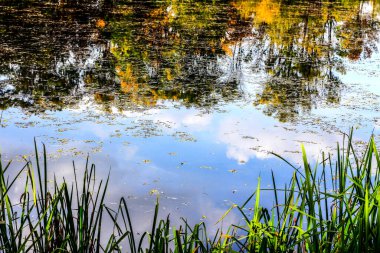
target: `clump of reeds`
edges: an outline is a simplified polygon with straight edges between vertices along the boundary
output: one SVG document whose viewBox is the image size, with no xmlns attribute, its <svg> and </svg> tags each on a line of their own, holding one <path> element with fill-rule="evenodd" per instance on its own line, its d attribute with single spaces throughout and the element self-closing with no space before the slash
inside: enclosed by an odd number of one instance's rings
<svg viewBox="0 0 380 253">
<path fill-rule="evenodd" d="M 152 218 L 152 229 L 140 235 L 134 232 L 133 218 L 130 214 L 126 200 L 122 197 L 115 211 L 105 203 L 108 180 L 95 183 L 95 167 L 87 162 L 82 180 L 78 181 L 76 173 L 74 182 L 57 183 L 55 177 L 52 184 L 48 185 L 46 151 L 44 146 L 41 161 L 35 144 L 36 160 L 32 168 L 32 161 L 26 160 L 24 168 L 12 179 L 6 177 L 10 162 L 4 166 L 0 163 L 0 251 L 5 252 L 193 252 L 374 252 L 380 252 L 380 216 L 379 212 L 380 192 L 379 168 L 380 160 L 373 137 L 369 141 L 366 149 L 359 155 L 352 143 L 352 134 L 349 134 L 342 148 L 338 143 L 336 156 L 322 154 L 322 161 L 312 166 L 308 162 L 305 149 L 302 147 L 303 166 L 299 168 L 289 164 L 295 169 L 290 182 L 279 189 L 272 172 L 273 189 L 262 189 L 259 180 L 256 191 L 240 206 L 234 205 L 225 215 L 235 208 L 241 213 L 243 220 L 242 224 L 231 224 L 227 232 L 208 235 L 205 224 L 201 223 L 191 227 L 184 219 L 179 229 L 171 228 L 169 216 L 162 220 L 158 220 L 158 203 Z M 15 204 L 10 195 L 11 187 L 25 174 L 24 192 Z M 273 192 L 274 208 L 263 207 L 260 203 L 260 194 L 264 190 Z M 102 228 L 104 219 L 109 219 L 114 230 L 106 234 Z M 248 210 L 253 201 L 253 207 Z"/>
<path fill-rule="evenodd" d="M 47 159 L 45 146 L 43 146 L 42 160 L 40 160 L 35 142 L 35 153 L 36 157 L 34 169 L 30 160 L 25 160 L 25 166 L 11 179 L 5 178 L 11 162 L 9 162 L 4 168 L 0 162 L 0 252 L 120 252 L 169 252 L 171 248 L 176 248 L 178 252 L 192 252 L 199 249 L 205 252 L 211 250 L 205 236 L 206 229 L 203 223 L 195 225 L 192 229 L 183 219 L 183 226 L 169 231 L 170 225 L 169 215 L 166 220 L 158 220 L 158 204 L 157 202 L 152 222 L 152 230 L 143 234 L 137 238 L 133 230 L 132 219 L 129 213 L 126 201 L 122 197 L 117 210 L 113 210 L 105 204 L 105 198 L 109 179 L 96 183 L 95 165 L 90 165 L 87 159 L 82 180 L 78 180 L 74 163 L 74 182 L 66 182 L 64 178 L 62 183 L 58 185 L 56 177 L 50 185 L 47 176 Z M 24 192 L 19 199 L 11 198 L 10 191 L 18 179 L 22 181 L 24 177 Z M 106 225 L 115 228 L 110 234 L 105 234 L 102 228 L 105 218 L 113 222 Z"/>
<path fill-rule="evenodd" d="M 235 206 L 244 218 L 245 222 L 244 226 L 232 225 L 233 232 L 228 240 L 229 250 L 236 249 L 245 252 L 380 252 L 380 214 L 379 210 L 380 196 L 379 166 L 380 162 L 379 155 L 373 138 L 371 138 L 365 150 L 359 157 L 352 143 L 352 131 L 342 148 L 337 144 L 337 152 L 333 162 L 331 155 L 322 154 L 322 162 L 311 166 L 308 161 L 304 147 L 302 146 L 303 169 L 294 167 L 294 172 L 290 182 L 281 189 L 277 188 L 275 178 L 272 172 L 273 189 L 268 189 L 274 193 L 274 207 L 270 209 L 262 207 L 260 203 L 260 194 L 262 190 L 259 181 L 256 192 L 241 206 Z M 248 218 L 245 208 L 251 199 L 255 200 L 252 218 Z"/>
</svg>

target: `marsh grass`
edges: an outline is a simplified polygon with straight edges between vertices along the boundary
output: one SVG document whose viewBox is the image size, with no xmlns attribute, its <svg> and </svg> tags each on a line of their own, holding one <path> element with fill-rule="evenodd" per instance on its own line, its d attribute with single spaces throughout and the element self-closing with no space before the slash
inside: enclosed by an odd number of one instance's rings
<svg viewBox="0 0 380 253">
<path fill-rule="evenodd" d="M 178 228 L 172 226 L 169 216 L 165 219 L 158 219 L 158 201 L 152 219 L 151 230 L 140 235 L 135 233 L 136 225 L 129 211 L 127 202 L 123 197 L 115 209 L 107 205 L 106 196 L 109 179 L 97 182 L 95 165 L 90 165 L 88 159 L 83 175 L 79 181 L 74 164 L 74 182 L 57 183 L 56 178 L 50 184 L 47 177 L 47 164 L 46 151 L 44 145 L 42 157 L 38 156 L 37 146 L 35 142 L 36 159 L 33 163 L 29 160 L 25 160 L 25 166 L 11 179 L 7 176 L 10 164 L 0 165 L 0 251 L 5 252 L 173 252 L 179 253 L 186 252 L 380 252 L 380 217 L 379 210 L 380 194 L 378 165 L 380 164 L 380 158 L 373 138 L 370 139 L 365 150 L 359 154 L 352 145 L 352 131 L 343 142 L 343 146 L 337 145 L 335 157 L 322 153 L 322 161 L 312 166 L 308 161 L 305 149 L 302 145 L 302 167 L 296 167 L 277 155 L 281 159 L 293 167 L 294 172 L 288 183 L 279 188 L 272 172 L 272 189 L 262 189 L 259 178 L 256 191 L 241 205 L 234 205 L 221 217 L 220 221 L 233 210 L 241 214 L 242 220 L 241 224 L 231 224 L 227 231 L 208 234 L 206 226 L 203 222 L 192 227 L 184 218 Z M 9 193 L 18 180 L 24 180 L 24 190 L 19 199 L 12 198 Z M 261 205 L 262 191 L 270 191 L 273 195 L 274 207 L 268 208 Z M 107 225 L 113 228 L 110 233 L 104 227 L 104 220 L 108 220 Z"/>
<path fill-rule="evenodd" d="M 229 240 L 229 251 L 238 246 L 238 251 L 251 252 L 380 252 L 380 216 L 379 212 L 380 190 L 378 166 L 380 162 L 379 155 L 373 137 L 369 142 L 364 152 L 359 158 L 352 143 L 352 132 L 347 137 L 346 145 L 342 147 L 337 144 L 337 152 L 334 162 L 331 155 L 322 154 L 322 162 L 312 167 L 308 161 L 305 149 L 302 145 L 302 152 L 303 168 L 297 168 L 278 155 L 278 157 L 293 167 L 294 173 L 289 183 L 282 189 L 277 188 L 275 178 L 272 172 L 273 189 L 267 189 L 273 193 L 274 205 L 270 210 L 260 205 L 260 196 L 261 190 L 260 181 L 254 194 L 241 206 L 235 206 L 244 218 L 245 224 L 241 225 L 232 225 L 234 231 Z M 245 208 L 250 201 L 254 203 L 252 217 L 248 218 Z M 282 202 L 279 201 L 281 195 Z"/>
</svg>

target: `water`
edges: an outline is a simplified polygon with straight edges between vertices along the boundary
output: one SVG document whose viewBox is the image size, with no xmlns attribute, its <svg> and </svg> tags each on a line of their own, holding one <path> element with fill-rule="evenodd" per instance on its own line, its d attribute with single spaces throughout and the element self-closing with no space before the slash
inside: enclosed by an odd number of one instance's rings
<svg viewBox="0 0 380 253">
<path fill-rule="evenodd" d="M 33 156 L 33 138 L 46 144 L 49 155 L 50 174 L 72 180 L 73 174 L 71 161 L 75 160 L 78 168 L 83 168 L 87 154 L 98 167 L 98 178 L 105 178 L 111 169 L 111 182 L 108 199 L 111 206 L 122 196 L 126 196 L 142 230 L 149 227 L 155 200 L 159 196 L 162 214 L 170 213 L 174 221 L 183 215 L 194 223 L 203 220 L 213 225 L 233 203 L 241 203 L 254 191 L 259 175 L 265 187 L 270 187 L 272 169 L 279 185 L 289 181 L 292 169 L 269 152 L 274 152 L 296 164 L 300 162 L 300 146 L 303 142 L 311 160 L 317 160 L 323 150 L 333 150 L 336 144 L 351 127 L 355 127 L 355 142 L 359 145 L 373 133 L 378 141 L 380 125 L 380 56 L 379 51 L 380 5 L 378 1 L 338 1 L 322 2 L 265 0 L 261 1 L 119 1 L 112 3 L 107 1 L 55 2 L 46 3 L 2 0 L 0 4 L 0 98 L 1 113 L 0 145 L 4 160 L 14 159 L 14 172 L 23 155 Z M 224 221 L 239 223 L 239 217 L 232 214 Z M 274 199 L 269 195 L 264 199 L 270 206 Z M 20 193 L 23 188 L 15 186 L 14 194 Z"/>
</svg>

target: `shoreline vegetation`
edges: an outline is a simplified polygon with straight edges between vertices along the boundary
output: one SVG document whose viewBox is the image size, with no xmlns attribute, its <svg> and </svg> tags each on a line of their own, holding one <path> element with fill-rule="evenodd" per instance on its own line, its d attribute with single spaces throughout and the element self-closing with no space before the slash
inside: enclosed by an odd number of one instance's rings
<svg viewBox="0 0 380 253">
<path fill-rule="evenodd" d="M 380 252 L 380 174 L 378 169 L 380 158 L 373 136 L 371 137 L 364 151 L 358 152 L 352 144 L 352 132 L 346 136 L 342 146 L 338 142 L 335 155 L 322 153 L 321 161 L 313 165 L 309 164 L 305 149 L 302 145 L 303 166 L 297 168 L 278 155 L 275 155 L 294 168 L 294 172 L 287 184 L 280 189 L 276 184 L 275 176 L 272 172 L 272 189 L 262 189 L 259 178 L 256 191 L 241 205 L 233 205 L 219 220 L 223 220 L 232 210 L 240 212 L 242 220 L 240 224 L 231 224 L 227 231 L 208 234 L 205 222 L 192 226 L 183 219 L 181 227 L 171 227 L 169 215 L 163 220 L 158 219 L 158 201 L 155 207 L 151 230 L 139 235 L 134 232 L 137 226 L 129 212 L 127 201 L 122 197 L 117 208 L 113 209 L 108 206 L 106 198 L 109 178 L 95 183 L 96 173 L 95 165 L 90 165 L 88 161 L 83 175 L 77 175 L 74 164 L 75 182 L 58 183 L 55 177 L 52 182 L 46 177 L 48 168 L 45 145 L 43 148 L 43 155 L 39 158 L 36 141 L 35 145 L 36 159 L 33 163 L 27 159 L 24 166 L 12 179 L 7 176 L 10 163 L 0 163 L 0 252 L 174 252 L 178 253 L 189 252 Z M 260 193 L 264 190 L 270 190 L 273 194 L 274 207 L 269 208 L 263 207 L 260 203 Z M 18 199 L 10 197 L 10 191 L 19 180 L 23 180 L 24 193 Z M 104 234 L 105 219 L 112 221 L 113 231 L 109 234 Z"/>
</svg>

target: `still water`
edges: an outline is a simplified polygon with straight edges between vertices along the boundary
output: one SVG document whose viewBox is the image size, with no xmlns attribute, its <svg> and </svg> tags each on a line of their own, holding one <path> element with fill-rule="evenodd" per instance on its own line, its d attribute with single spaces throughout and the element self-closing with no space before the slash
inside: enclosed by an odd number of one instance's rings
<svg viewBox="0 0 380 253">
<path fill-rule="evenodd" d="M 111 205 L 125 195 L 142 230 L 149 227 L 155 200 L 159 195 L 161 214 L 170 213 L 173 220 L 186 216 L 191 222 L 205 221 L 213 225 L 233 203 L 241 203 L 254 191 L 259 175 L 265 187 L 271 185 L 270 172 L 274 172 L 279 186 L 289 180 L 292 170 L 269 152 L 274 152 L 296 164 L 300 162 L 300 144 L 304 144 L 311 160 L 319 159 L 322 150 L 333 150 L 343 133 L 355 127 L 355 140 L 359 145 L 373 134 L 380 140 L 380 1 L 282 1 L 276 0 L 198 1 L 178 0 L 148 1 L 59 1 L 42 2 L 0 0 L 0 145 L 3 160 L 14 160 L 14 172 L 23 155 L 33 157 L 33 138 L 46 144 L 49 155 L 49 174 L 73 180 L 72 160 L 82 169 L 88 154 L 97 167 L 98 178 L 105 178 L 111 169 L 108 200 Z M 238 223 L 239 218 L 232 214 L 224 221 Z M 263 199 L 270 205 L 274 200 L 269 196 Z M 22 192 L 17 186 L 13 193 Z"/>
</svg>

